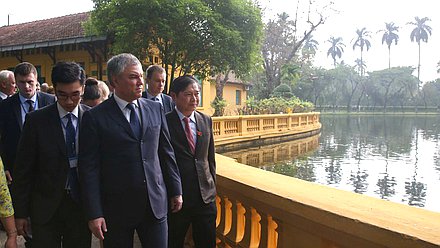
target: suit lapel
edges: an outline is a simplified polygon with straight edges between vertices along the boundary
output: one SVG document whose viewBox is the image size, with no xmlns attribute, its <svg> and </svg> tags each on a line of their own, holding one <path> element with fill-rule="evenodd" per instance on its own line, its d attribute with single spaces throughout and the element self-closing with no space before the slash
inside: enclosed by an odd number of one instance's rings
<svg viewBox="0 0 440 248">
<path fill-rule="evenodd" d="M 21 104 L 19 96 L 19 93 L 17 93 L 12 97 L 14 97 L 12 106 L 13 108 L 14 114 L 16 118 L 16 120 L 19 126 L 20 130 L 21 131 L 23 127 L 21 112 L 22 105 Z"/>
<path fill-rule="evenodd" d="M 131 136 L 136 139 L 137 139 L 132 130 L 130 124 L 127 120 L 116 102 L 116 101 L 113 96 L 112 98 L 109 99 L 110 102 L 109 103 L 111 106 L 108 110 L 110 117 L 111 118 L 115 121 L 115 123 L 123 127 L 126 132 Z"/>
<path fill-rule="evenodd" d="M 200 147 L 202 144 L 203 138 L 203 134 L 202 130 L 206 130 L 205 123 L 204 125 L 204 120 L 200 114 L 196 111 L 195 110 L 194 114 L 196 121 L 196 139 L 195 152 L 196 154 L 199 149 L 200 151 Z"/>
<path fill-rule="evenodd" d="M 192 154 L 191 150 L 189 146 L 188 140 L 186 134 L 186 133 L 182 125 L 182 120 L 180 120 L 179 116 L 176 110 L 173 110 L 172 115 L 173 119 L 172 122 L 174 127 L 176 131 L 177 137 L 175 138 L 184 144 L 185 144 L 186 149 L 189 154 Z"/>
<path fill-rule="evenodd" d="M 66 146 L 65 141 L 64 135 L 61 124 L 61 121 L 57 107 L 57 104 L 54 104 L 49 107 L 51 108 L 49 113 L 50 115 L 48 119 L 49 124 L 48 125 L 49 130 L 53 130 L 54 132 L 56 143 L 60 149 L 61 153 L 62 153 L 63 157 L 67 156 Z"/>
<path fill-rule="evenodd" d="M 138 99 L 138 104 L 140 111 L 140 115 L 142 131 L 142 136 L 140 137 L 144 137 L 145 134 L 148 127 L 151 126 L 150 119 L 148 115 L 148 113 L 151 113 L 150 105 L 142 103 L 144 99 Z"/>
</svg>

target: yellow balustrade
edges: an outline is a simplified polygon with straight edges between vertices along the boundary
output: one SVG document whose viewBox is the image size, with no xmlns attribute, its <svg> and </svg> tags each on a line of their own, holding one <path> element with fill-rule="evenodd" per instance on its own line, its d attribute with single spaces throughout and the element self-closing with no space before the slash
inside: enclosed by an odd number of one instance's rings
<svg viewBox="0 0 440 248">
<path fill-rule="evenodd" d="M 278 114 L 264 115 L 235 116 L 213 117 L 213 127 L 214 137 L 217 145 L 229 144 L 237 142 L 249 141 L 274 137 L 285 136 L 293 134 L 299 134 L 318 130 L 322 127 L 319 121 L 319 112 L 312 112 L 310 113 Z"/>
<path fill-rule="evenodd" d="M 234 159 L 217 154 L 217 187 L 218 191 L 217 202 L 218 209 L 217 224 L 217 231 L 218 247 L 315 248 L 368 248 L 391 247 L 401 248 L 434 247 L 440 247 L 440 213 L 409 206 L 337 189 L 266 171 L 238 163 Z M 308 118 L 308 123 L 315 120 Z"/>
</svg>

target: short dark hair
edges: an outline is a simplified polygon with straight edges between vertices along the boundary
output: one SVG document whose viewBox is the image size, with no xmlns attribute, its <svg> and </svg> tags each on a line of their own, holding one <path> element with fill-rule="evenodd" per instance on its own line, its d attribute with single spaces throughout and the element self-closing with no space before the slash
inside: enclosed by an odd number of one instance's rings
<svg viewBox="0 0 440 248">
<path fill-rule="evenodd" d="M 166 74 L 166 73 L 165 69 L 158 65 L 150 65 L 146 70 L 146 78 L 151 79 L 154 73 L 154 72 L 158 72 L 162 74 Z"/>
<path fill-rule="evenodd" d="M 17 64 L 14 70 L 14 76 L 20 75 L 22 76 L 26 76 L 32 73 L 33 74 L 36 76 L 37 76 L 37 71 L 34 65 L 28 62 L 23 62 L 21 63 Z"/>
<path fill-rule="evenodd" d="M 90 77 L 86 79 L 84 91 L 83 98 L 83 100 L 95 100 L 101 98 L 101 95 L 100 90 L 98 86 L 98 80 L 94 78 Z"/>
<path fill-rule="evenodd" d="M 170 86 L 170 92 L 172 92 L 176 94 L 177 95 L 181 92 L 185 90 L 189 85 L 194 83 L 199 84 L 197 79 L 194 77 L 190 75 L 185 75 L 176 78 L 173 80 Z"/>
<path fill-rule="evenodd" d="M 83 68 L 78 64 L 74 62 L 58 62 L 52 69 L 52 75 L 51 73 L 53 87 L 56 87 L 58 83 L 68 84 L 73 83 L 77 81 L 79 81 L 81 85 L 84 85 L 85 81 L 85 73 Z"/>
</svg>

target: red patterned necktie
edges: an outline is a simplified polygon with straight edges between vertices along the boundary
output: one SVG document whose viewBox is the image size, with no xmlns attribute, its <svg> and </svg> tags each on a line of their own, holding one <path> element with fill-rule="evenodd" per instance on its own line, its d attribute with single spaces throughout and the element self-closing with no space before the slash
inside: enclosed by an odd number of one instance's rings
<svg viewBox="0 0 440 248">
<path fill-rule="evenodd" d="M 185 131 L 190 148 L 192 153 L 194 154 L 195 152 L 195 144 L 193 136 L 191 132 L 191 129 L 189 123 L 189 118 L 185 117 L 183 119 L 185 123 Z"/>
</svg>

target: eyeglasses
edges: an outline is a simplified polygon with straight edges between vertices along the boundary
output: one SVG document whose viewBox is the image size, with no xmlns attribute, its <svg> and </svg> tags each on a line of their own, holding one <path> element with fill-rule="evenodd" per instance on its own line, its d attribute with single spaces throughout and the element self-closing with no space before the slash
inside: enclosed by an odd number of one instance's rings
<svg viewBox="0 0 440 248">
<path fill-rule="evenodd" d="M 69 95 L 64 93 L 57 92 L 56 94 L 57 98 L 57 99 L 65 101 L 66 100 L 69 98 L 73 101 L 77 100 L 81 97 L 81 93 L 80 92 L 76 92 L 72 94 Z"/>
</svg>

